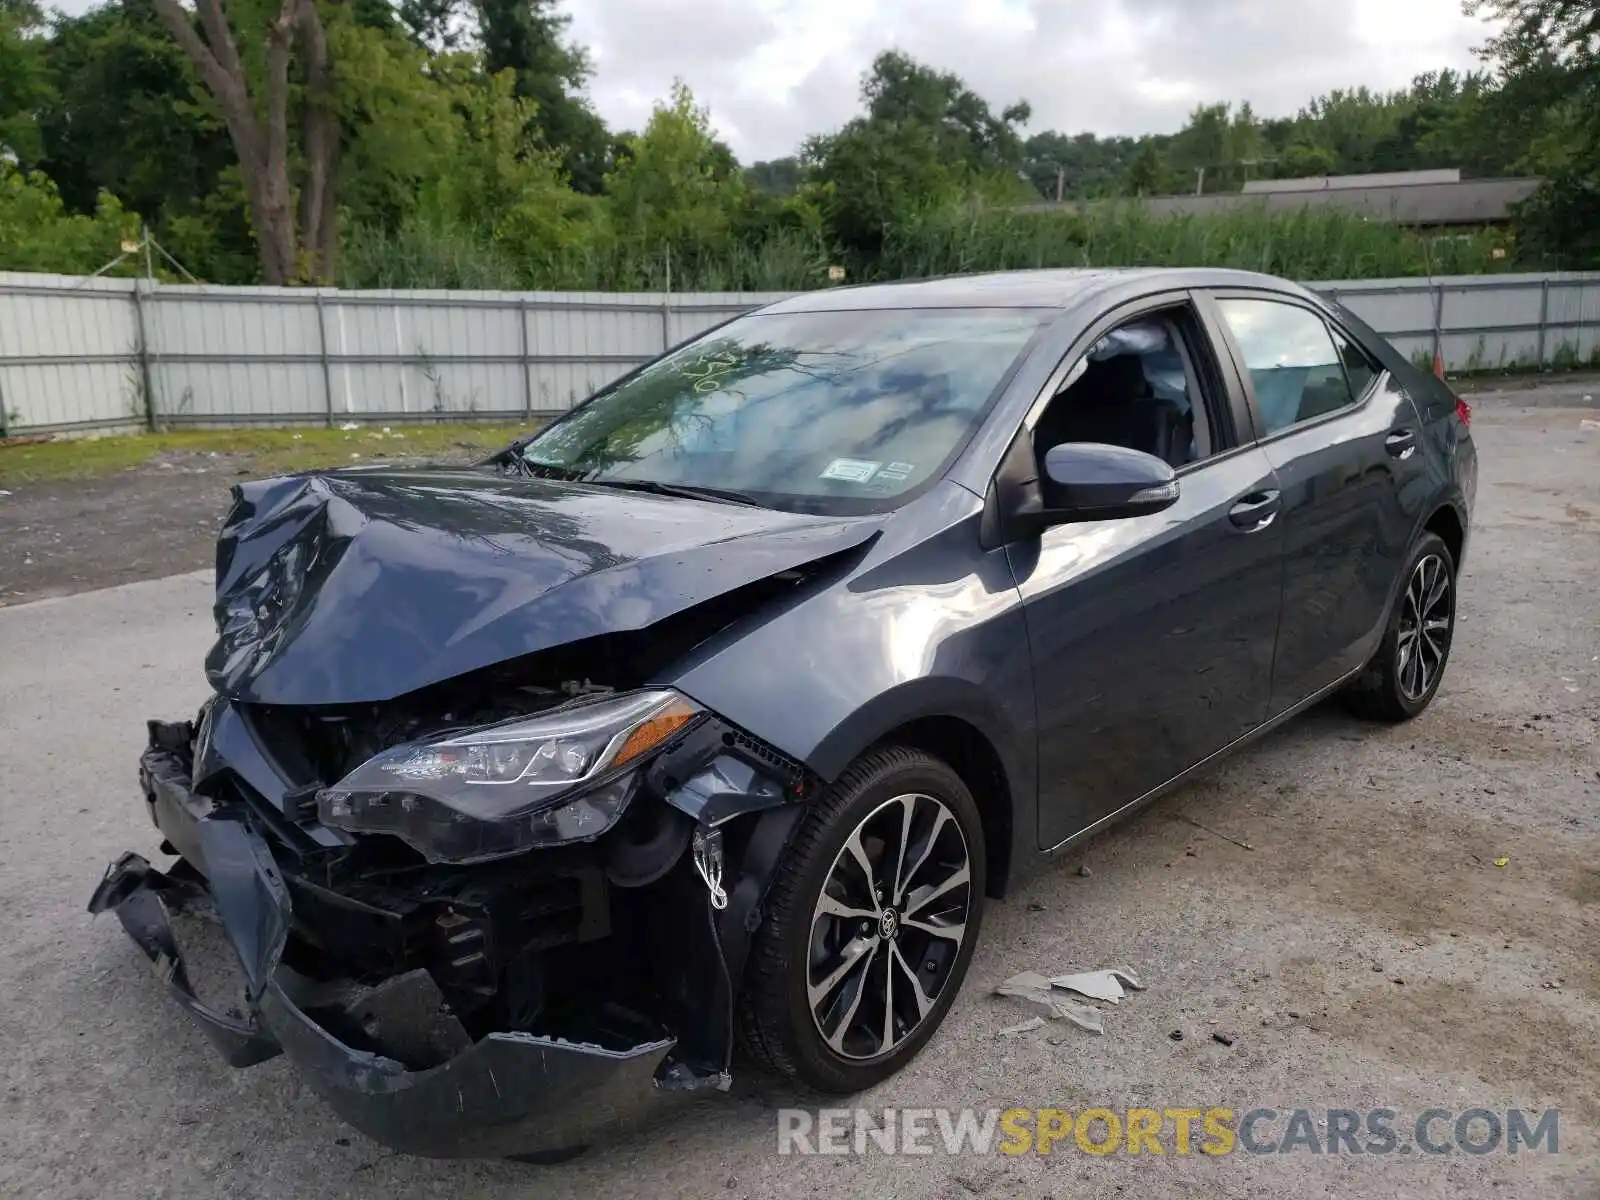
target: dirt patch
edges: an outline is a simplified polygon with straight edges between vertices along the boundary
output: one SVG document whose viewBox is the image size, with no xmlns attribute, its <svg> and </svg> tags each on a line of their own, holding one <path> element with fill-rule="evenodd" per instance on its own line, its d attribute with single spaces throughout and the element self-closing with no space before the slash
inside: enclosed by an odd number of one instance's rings
<svg viewBox="0 0 1600 1200">
<path fill-rule="evenodd" d="M 1566 895 L 1576 903 L 1582 906 L 1600 905 L 1600 868 L 1589 868 L 1578 871 L 1575 875 L 1571 884 L 1566 891 Z"/>
<path fill-rule="evenodd" d="M 5 545 L 0 548 L 0 606 L 200 569 L 212 565 L 215 532 L 227 507 L 232 474 L 208 468 L 139 469 L 104 478 L 60 481 L 20 486 L 0 501 L 0 517 L 6 529 Z"/>
<path fill-rule="evenodd" d="M 1594 1073 L 1596 1030 L 1567 1018 L 1551 1001 L 1499 998 L 1471 985 L 1428 981 L 1411 987 L 1384 982 L 1367 988 L 1347 1009 L 1331 1013 L 1328 1033 L 1364 1045 L 1416 1067 L 1477 1075 L 1490 1084 L 1514 1085 L 1532 1094 L 1546 1094 L 1555 1105 L 1572 1109 L 1587 1123 L 1600 1119 L 1600 1078 Z"/>
<path fill-rule="evenodd" d="M 99 470 L 111 451 L 97 446 L 82 475 L 62 477 L 54 461 L 39 481 L 0 481 L 0 606 L 209 568 L 214 564 L 214 535 L 230 503 L 229 490 L 236 482 L 314 465 L 349 464 L 353 457 L 368 462 L 375 453 L 362 441 L 362 452 L 339 445 L 287 449 L 263 440 L 256 450 L 162 449 L 147 461 L 109 471 Z M 482 458 L 490 443 L 504 444 L 501 430 L 458 429 L 425 457 L 395 454 L 393 442 L 383 444 L 384 461 L 465 463 Z M 61 442 L 43 448 L 59 455 Z M 10 449 L 6 455 L 24 455 L 28 449 Z M 291 431 L 265 431 L 293 438 Z M 219 433 L 218 445 L 233 444 Z"/>
</svg>

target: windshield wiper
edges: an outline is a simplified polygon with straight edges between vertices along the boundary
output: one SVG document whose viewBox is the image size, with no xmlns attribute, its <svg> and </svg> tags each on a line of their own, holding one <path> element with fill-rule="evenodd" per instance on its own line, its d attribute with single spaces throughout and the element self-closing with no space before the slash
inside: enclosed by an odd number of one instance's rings
<svg viewBox="0 0 1600 1200">
<path fill-rule="evenodd" d="M 698 485 L 668 483 L 642 479 L 607 478 L 583 480 L 591 484 L 658 495 L 692 499 L 709 500 L 762 508 L 769 507 L 749 494 L 734 490 Z"/>
</svg>

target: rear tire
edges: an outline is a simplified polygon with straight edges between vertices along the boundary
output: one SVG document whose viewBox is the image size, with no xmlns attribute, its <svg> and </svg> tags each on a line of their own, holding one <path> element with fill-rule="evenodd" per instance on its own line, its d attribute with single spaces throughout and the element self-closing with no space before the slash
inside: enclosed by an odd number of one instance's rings
<svg viewBox="0 0 1600 1200">
<path fill-rule="evenodd" d="M 1383 640 L 1370 662 L 1342 694 L 1347 707 L 1357 716 L 1396 724 L 1422 713 L 1436 693 L 1448 661 L 1454 631 L 1456 608 L 1456 565 L 1448 546 L 1439 536 L 1425 532 L 1408 557 L 1400 589 L 1393 606 Z"/>
<path fill-rule="evenodd" d="M 739 1036 L 747 1051 L 763 1065 L 820 1092 L 847 1093 L 868 1088 L 907 1065 L 938 1028 L 960 988 L 979 933 L 985 882 L 983 829 L 975 801 L 960 777 L 948 765 L 917 749 L 890 746 L 872 751 L 856 761 L 807 811 L 777 870 L 751 951 L 739 1003 Z"/>
</svg>

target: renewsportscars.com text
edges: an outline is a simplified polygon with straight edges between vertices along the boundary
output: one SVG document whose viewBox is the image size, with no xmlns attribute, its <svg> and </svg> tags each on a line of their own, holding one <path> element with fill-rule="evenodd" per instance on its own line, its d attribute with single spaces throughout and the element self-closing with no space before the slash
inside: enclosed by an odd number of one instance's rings
<svg viewBox="0 0 1600 1200">
<path fill-rule="evenodd" d="M 1219 1155 L 1362 1155 L 1431 1158 L 1460 1154 L 1559 1153 L 1559 1110 L 1427 1109 L 1410 1116 L 1388 1108 L 1248 1108 L 1199 1107 L 1058 1109 L 1016 1107 L 1005 1109 L 891 1108 L 880 1109 L 783 1109 L 778 1112 L 778 1151 L 781 1155 L 960 1154 Z"/>
</svg>

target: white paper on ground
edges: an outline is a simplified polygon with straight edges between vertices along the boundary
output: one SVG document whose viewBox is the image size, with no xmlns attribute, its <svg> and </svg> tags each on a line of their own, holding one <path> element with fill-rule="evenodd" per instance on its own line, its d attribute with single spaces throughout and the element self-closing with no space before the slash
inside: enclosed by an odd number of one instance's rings
<svg viewBox="0 0 1600 1200">
<path fill-rule="evenodd" d="M 1052 977 L 1047 981 L 1055 987 L 1065 989 L 1093 999 L 1101 1000 L 1116 1004 L 1125 996 L 1122 983 L 1136 991 L 1145 990 L 1143 984 L 1126 968 L 1111 968 L 1100 970 Z"/>
<path fill-rule="evenodd" d="M 1098 1033 L 1104 1033 L 1103 1018 L 1100 1010 L 1073 1000 L 1052 987 L 1049 979 L 1034 972 L 1023 972 L 1006 980 L 995 989 L 997 994 L 1023 999 L 1048 1010 L 1052 1019 L 1065 1019 L 1085 1029 Z"/>
</svg>

